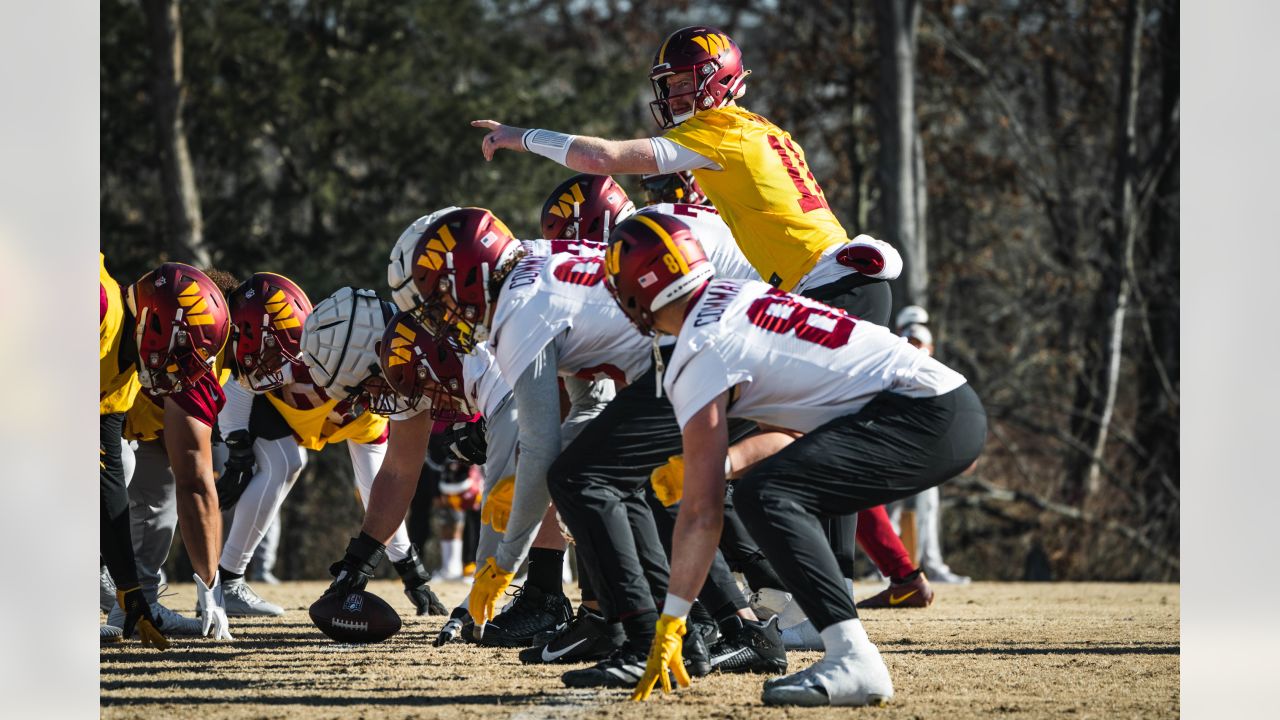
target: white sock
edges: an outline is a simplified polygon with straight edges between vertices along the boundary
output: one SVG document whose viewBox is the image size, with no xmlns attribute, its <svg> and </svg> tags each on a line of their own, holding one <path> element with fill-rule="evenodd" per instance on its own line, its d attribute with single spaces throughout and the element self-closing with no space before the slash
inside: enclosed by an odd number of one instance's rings
<svg viewBox="0 0 1280 720">
<path fill-rule="evenodd" d="M 462 546 L 462 539 L 443 539 L 441 542 L 442 568 L 445 574 L 451 576 L 460 576 L 462 573 L 462 564 L 461 560 Z"/>
<path fill-rule="evenodd" d="M 831 625 L 820 632 L 825 650 L 825 658 L 833 659 L 852 656 L 865 652 L 871 644 L 867 634 L 859 618 L 854 618 Z"/>
</svg>

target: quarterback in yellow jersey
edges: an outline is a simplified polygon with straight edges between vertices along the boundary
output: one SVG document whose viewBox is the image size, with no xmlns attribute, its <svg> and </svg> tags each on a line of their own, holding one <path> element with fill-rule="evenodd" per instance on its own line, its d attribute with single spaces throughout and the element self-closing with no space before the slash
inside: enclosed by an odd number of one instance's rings
<svg viewBox="0 0 1280 720">
<path fill-rule="evenodd" d="M 165 640 L 156 629 L 168 634 L 214 635 L 215 639 L 230 639 L 218 584 L 216 560 L 221 542 L 221 520 L 218 514 L 212 455 L 213 425 L 224 398 L 212 365 L 226 342 L 228 327 L 226 306 L 221 290 L 205 273 L 185 264 L 167 263 L 150 272 L 122 293 L 100 257 L 100 461 L 103 502 L 101 523 L 103 560 L 115 582 L 120 605 L 109 612 L 108 625 L 122 628 L 126 637 L 136 626 L 145 640 L 164 646 Z M 199 619 L 186 618 L 159 605 L 156 596 L 161 564 L 167 556 L 179 514 L 185 543 L 194 566 Z M 163 473 L 154 473 L 154 482 L 136 480 L 128 490 L 121 443 L 126 411 L 141 407 L 160 419 L 161 441 L 148 443 L 160 453 Z M 133 490 L 148 486 L 155 491 L 141 502 Z"/>
</svg>

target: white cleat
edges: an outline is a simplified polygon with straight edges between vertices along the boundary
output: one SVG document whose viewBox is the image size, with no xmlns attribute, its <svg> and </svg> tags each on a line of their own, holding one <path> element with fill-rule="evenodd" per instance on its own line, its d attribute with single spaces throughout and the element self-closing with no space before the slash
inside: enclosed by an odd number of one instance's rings
<svg viewBox="0 0 1280 720">
<path fill-rule="evenodd" d="M 825 646 L 819 632 L 807 617 L 791 627 L 783 628 L 781 632 L 784 648 L 788 650 L 824 650 Z"/>
<path fill-rule="evenodd" d="M 821 706 L 884 706 L 893 696 L 893 689 L 888 670 L 874 645 L 869 644 L 856 655 L 823 659 L 798 673 L 767 681 L 762 694 L 762 701 L 767 705 Z"/>
<path fill-rule="evenodd" d="M 282 607 L 269 602 L 262 598 L 241 578 L 222 582 L 222 589 L 224 597 L 224 608 L 228 617 L 274 616 L 283 616 L 285 612 Z"/>
<path fill-rule="evenodd" d="M 202 636 L 202 625 L 199 619 L 185 617 L 158 602 L 151 603 L 151 611 L 159 629 L 165 636 Z M 107 621 L 108 626 L 122 627 L 125 619 L 125 614 L 123 609 L 117 606 L 109 613 Z"/>
<path fill-rule="evenodd" d="M 779 616 L 781 623 L 783 613 L 789 604 L 794 604 L 790 593 L 779 589 L 765 587 L 751 594 L 749 603 L 760 619 L 765 620 L 775 615 Z"/>
<path fill-rule="evenodd" d="M 110 613 L 117 604 L 116 587 L 114 581 L 104 564 L 100 571 L 100 608 L 103 613 Z"/>
<path fill-rule="evenodd" d="M 929 566 L 923 569 L 924 573 L 931 583 L 940 584 L 950 584 L 965 585 L 971 583 L 971 578 L 967 576 L 958 575 L 945 564 L 935 566 Z"/>
</svg>

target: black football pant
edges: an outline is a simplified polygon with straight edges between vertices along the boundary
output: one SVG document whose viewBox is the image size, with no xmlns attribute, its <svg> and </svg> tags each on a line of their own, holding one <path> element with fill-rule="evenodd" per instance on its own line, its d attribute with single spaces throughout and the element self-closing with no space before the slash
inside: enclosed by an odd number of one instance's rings
<svg viewBox="0 0 1280 720">
<path fill-rule="evenodd" d="M 129 499 L 121 449 L 124 413 L 100 414 L 100 553 L 117 587 L 127 589 L 138 585 L 136 565 L 130 531 Z"/>
<path fill-rule="evenodd" d="M 974 391 L 967 385 L 935 398 L 910 398 L 882 391 L 858 412 L 826 423 L 764 461 L 739 480 L 734 496 L 738 511 L 781 579 L 818 630 L 857 616 L 853 601 L 844 585 L 837 562 L 823 531 L 822 517 L 832 514 L 851 514 L 924 491 L 962 473 L 978 457 L 986 437 L 986 414 Z"/>
<path fill-rule="evenodd" d="M 661 533 L 648 499 L 651 495 L 649 480 L 652 471 L 683 451 L 682 435 L 668 397 L 655 397 L 655 372 L 652 368 L 615 397 L 560 455 L 548 471 L 548 488 L 560 514 L 574 538 L 582 564 L 605 617 L 612 621 L 654 611 L 665 596 L 670 572 L 665 549 L 670 542 L 670 525 Z M 711 610 L 746 607 L 725 559 L 718 554 L 699 598 Z M 754 423 L 737 420 L 731 429 L 731 441 L 755 431 Z"/>
</svg>

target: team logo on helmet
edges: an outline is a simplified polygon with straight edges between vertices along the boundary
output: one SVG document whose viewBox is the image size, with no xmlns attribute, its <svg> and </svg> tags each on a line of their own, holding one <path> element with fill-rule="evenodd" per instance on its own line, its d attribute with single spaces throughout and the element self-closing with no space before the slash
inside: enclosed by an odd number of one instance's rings
<svg viewBox="0 0 1280 720">
<path fill-rule="evenodd" d="M 703 50 L 712 55 L 717 57 L 727 50 L 731 47 L 731 42 L 727 35 L 720 33 L 712 33 L 704 35 L 698 35 L 691 38 L 692 41 L 700 46 Z"/>
<path fill-rule="evenodd" d="M 430 270 L 439 270 L 444 264 L 446 254 L 450 252 L 456 247 L 457 243 L 447 225 L 441 225 L 436 235 L 427 241 L 422 253 L 417 260 L 417 264 Z"/>
<path fill-rule="evenodd" d="M 264 304 L 270 316 L 273 328 L 280 330 L 299 327 L 301 323 L 294 315 L 292 306 L 283 290 L 278 289 Z"/>
<path fill-rule="evenodd" d="M 412 347 L 417 334 L 402 321 L 395 324 L 395 335 L 391 340 L 388 352 L 388 367 L 394 367 L 412 362 Z"/>
<path fill-rule="evenodd" d="M 195 282 L 189 282 L 179 293 L 177 300 L 179 304 L 184 310 L 186 321 L 189 325 L 213 325 L 215 320 L 209 312 L 207 301 L 201 292 L 199 285 Z M 164 278 L 158 278 L 157 286 L 163 285 Z"/>
</svg>

